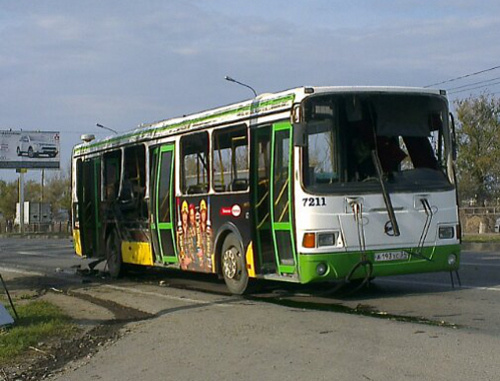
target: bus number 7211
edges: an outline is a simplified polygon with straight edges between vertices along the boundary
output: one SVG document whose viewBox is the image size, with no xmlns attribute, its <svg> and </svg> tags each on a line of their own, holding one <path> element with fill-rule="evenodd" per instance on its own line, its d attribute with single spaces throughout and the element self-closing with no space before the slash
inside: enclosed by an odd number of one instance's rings
<svg viewBox="0 0 500 381">
<path fill-rule="evenodd" d="M 313 207 L 318 206 L 326 206 L 326 202 L 325 197 L 311 197 L 307 198 L 303 198 L 302 200 L 303 202 L 303 206 Z"/>
</svg>

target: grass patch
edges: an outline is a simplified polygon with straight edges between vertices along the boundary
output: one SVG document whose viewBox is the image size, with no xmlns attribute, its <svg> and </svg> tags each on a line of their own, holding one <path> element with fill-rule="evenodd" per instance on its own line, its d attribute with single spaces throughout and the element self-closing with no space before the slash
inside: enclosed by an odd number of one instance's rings
<svg viewBox="0 0 500 381">
<path fill-rule="evenodd" d="M 63 314 L 57 306 L 44 301 L 33 301 L 28 303 L 15 305 L 19 318 L 12 326 L 2 328 L 0 331 L 0 366 L 5 365 L 10 363 L 28 350 L 30 346 L 37 347 L 40 342 L 46 342 L 48 338 L 61 337 L 67 337 L 75 328 L 72 324 L 69 317 Z M 14 316 L 11 310 L 8 311 Z M 7 304 L 3 303 L 8 309 Z"/>
<path fill-rule="evenodd" d="M 462 236 L 462 241 L 465 242 L 477 242 L 486 243 L 491 242 L 496 243 L 500 243 L 500 234 L 498 233 L 491 233 L 486 234 L 467 234 Z"/>
</svg>

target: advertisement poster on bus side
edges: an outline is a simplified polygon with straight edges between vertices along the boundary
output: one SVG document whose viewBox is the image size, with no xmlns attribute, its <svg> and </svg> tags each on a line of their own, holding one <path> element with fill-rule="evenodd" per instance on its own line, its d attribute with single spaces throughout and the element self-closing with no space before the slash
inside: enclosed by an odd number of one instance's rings
<svg viewBox="0 0 500 381">
<path fill-rule="evenodd" d="M 60 168 L 60 133 L 55 131 L 34 131 L 12 130 L 0 130 L 0 168 L 10 168 L 15 169 L 28 168 L 49 168 L 56 169 Z"/>
</svg>

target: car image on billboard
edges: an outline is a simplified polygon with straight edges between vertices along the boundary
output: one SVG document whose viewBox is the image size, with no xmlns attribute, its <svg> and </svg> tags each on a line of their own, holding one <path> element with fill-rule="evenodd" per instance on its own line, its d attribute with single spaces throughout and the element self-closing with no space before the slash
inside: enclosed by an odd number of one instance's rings
<svg viewBox="0 0 500 381">
<path fill-rule="evenodd" d="M 59 139 L 60 135 L 58 131 L 40 131 L 4 130 L 0 132 L 0 168 L 13 168 L 17 169 L 28 168 L 41 168 L 56 169 L 60 168 L 60 143 Z"/>
<path fill-rule="evenodd" d="M 18 142 L 17 151 L 16 151 L 18 156 L 26 155 L 31 158 L 43 156 L 54 157 L 57 155 L 58 151 L 57 145 L 53 142 L 47 141 L 47 137 L 43 135 L 36 136 L 27 134 L 26 135 L 22 135 Z"/>
</svg>

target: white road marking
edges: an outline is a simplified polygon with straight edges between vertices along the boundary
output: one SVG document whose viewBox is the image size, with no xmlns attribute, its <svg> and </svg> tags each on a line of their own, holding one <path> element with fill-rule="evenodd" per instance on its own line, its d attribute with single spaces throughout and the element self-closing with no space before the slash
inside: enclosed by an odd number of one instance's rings
<svg viewBox="0 0 500 381">
<path fill-rule="evenodd" d="M 36 252 L 26 251 L 15 251 L 14 254 L 16 254 L 28 256 L 48 257 L 53 258 L 61 258 L 61 255 L 53 254 L 48 254 L 37 251 Z"/>
<path fill-rule="evenodd" d="M 108 288 L 116 290 L 121 291 L 143 295 L 158 297 L 166 299 L 196 304 L 200 304 L 213 305 L 224 307 L 231 307 L 231 304 L 224 304 L 223 302 L 215 301 L 217 302 L 206 301 L 188 298 L 183 297 L 179 297 L 153 292 L 144 291 L 136 289 L 118 286 L 110 285 L 103 285 L 102 287 Z"/>
<path fill-rule="evenodd" d="M 28 275 L 45 276 L 46 274 L 40 272 L 25 270 L 18 269 L 6 267 L 0 267 L 0 271 L 3 272 L 13 273 L 17 274 Z"/>
<path fill-rule="evenodd" d="M 500 267 L 500 264 L 494 263 L 493 264 L 487 263 L 468 262 L 466 262 L 460 261 L 460 265 L 470 266 L 485 267 Z"/>
<path fill-rule="evenodd" d="M 403 284 L 419 285 L 426 286 L 446 288 L 450 288 L 452 283 L 440 283 L 432 282 L 410 281 L 406 281 L 390 279 L 383 279 L 379 278 L 377 281 L 381 282 L 385 282 Z M 458 286 L 458 281 L 457 283 L 455 279 L 456 288 L 459 289 L 483 290 L 486 291 L 500 291 L 500 285 L 496 287 L 467 286 L 467 285 Z"/>
</svg>

